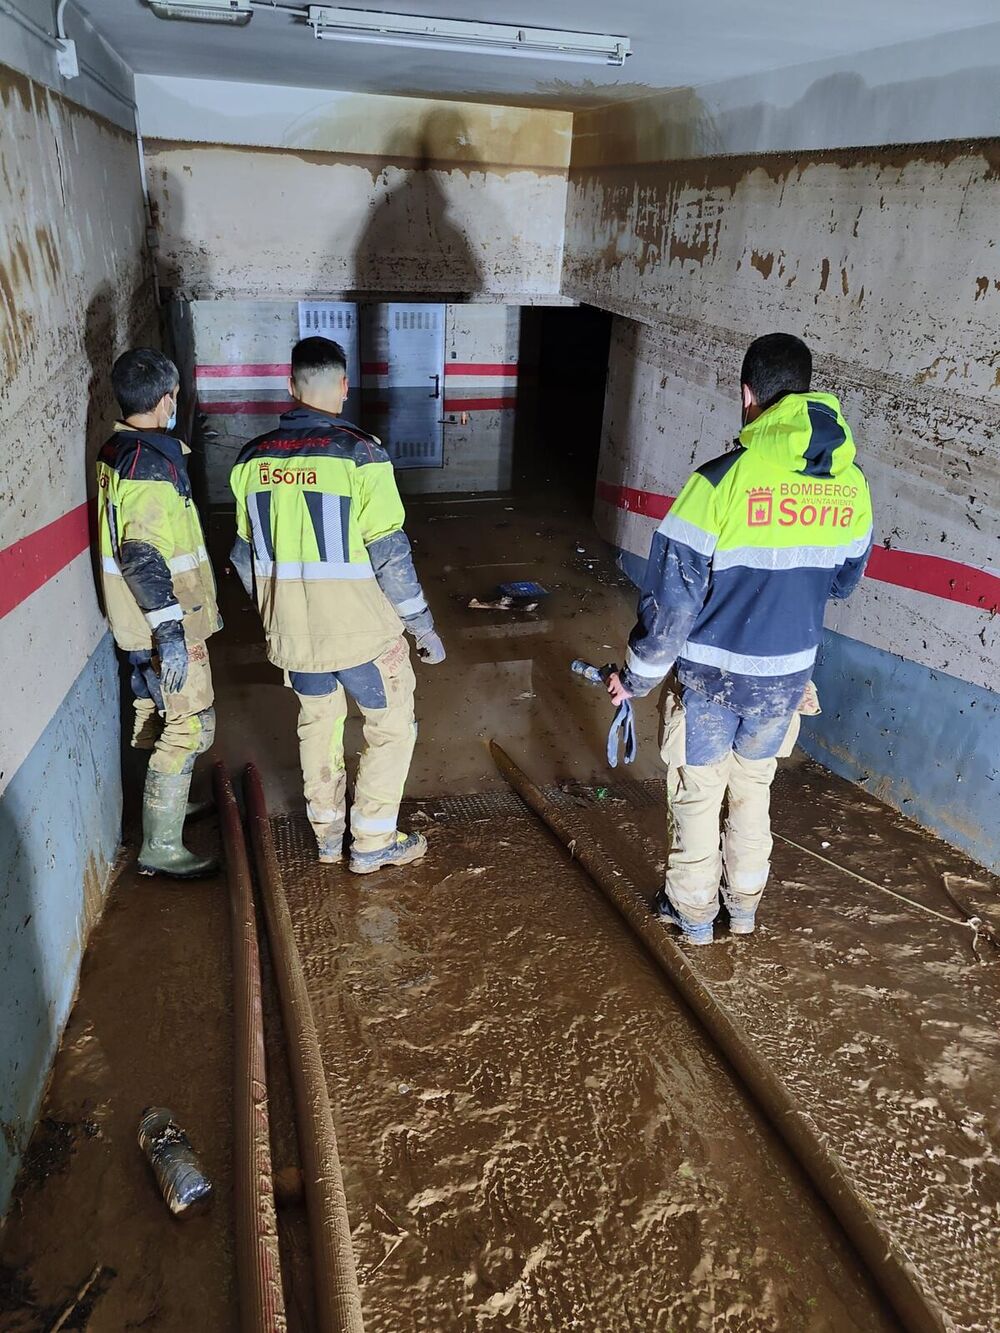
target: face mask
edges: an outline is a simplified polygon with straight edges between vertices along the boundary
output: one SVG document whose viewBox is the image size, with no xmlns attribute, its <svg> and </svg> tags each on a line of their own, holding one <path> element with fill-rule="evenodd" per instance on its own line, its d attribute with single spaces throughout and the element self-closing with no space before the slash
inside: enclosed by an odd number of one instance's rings
<svg viewBox="0 0 1000 1333">
<path fill-rule="evenodd" d="M 166 424 L 165 428 L 167 431 L 171 431 L 175 428 L 177 421 L 177 407 L 175 399 L 173 411 Z"/>
</svg>

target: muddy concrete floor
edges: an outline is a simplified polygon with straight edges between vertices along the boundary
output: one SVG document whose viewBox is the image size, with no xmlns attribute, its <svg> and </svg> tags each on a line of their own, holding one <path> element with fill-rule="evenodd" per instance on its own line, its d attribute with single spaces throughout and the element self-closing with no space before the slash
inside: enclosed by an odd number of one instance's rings
<svg viewBox="0 0 1000 1333">
<path fill-rule="evenodd" d="M 89 1297 L 62 1327 L 114 1333 L 133 1328 L 207 1330 L 235 1328 L 231 1194 L 232 1090 L 230 968 L 228 901 L 223 880 L 185 886 L 140 878 L 127 869 L 116 885 L 84 959 L 78 999 L 65 1033 L 44 1108 L 20 1176 L 0 1249 L 0 1330 L 50 1330 L 97 1267 L 103 1270 Z M 170 1218 L 135 1139 L 141 1111 L 150 1104 L 169 1107 L 188 1132 L 217 1191 L 210 1213 L 178 1225 Z M 190 829 L 189 844 L 208 850 L 216 839 L 213 819 Z"/>
<path fill-rule="evenodd" d="M 733 1083 L 731 1075 L 585 875 L 515 801 L 430 801 L 407 813 L 434 838 L 427 862 L 388 881 L 359 884 L 347 871 L 315 864 L 304 819 L 278 819 L 275 829 L 334 1096 L 368 1329 L 385 1331 L 598 1329 L 611 1333 L 642 1329 L 868 1329 L 891 1328 L 836 1229 Z"/>
<path fill-rule="evenodd" d="M 537 782 L 561 786 L 595 835 L 631 845 L 637 891 L 650 894 L 662 870 L 666 836 L 652 702 L 640 709 L 640 756 L 626 784 L 609 776 L 603 753 L 610 710 L 598 692 L 568 674 L 573 655 L 606 661 L 621 654 L 635 599 L 578 507 L 555 508 L 541 496 L 408 502 L 418 564 L 450 654 L 444 665 L 417 669 L 420 734 L 406 817 L 430 834 L 432 851 L 423 865 L 371 883 L 312 863 L 301 808 L 293 696 L 265 659 L 256 621 L 231 579 L 221 578 L 227 629 L 213 646 L 219 713 L 218 756 L 234 769 L 254 758 L 264 773 L 337 1115 L 368 1326 L 380 1330 L 882 1329 L 892 1327 L 832 1222 L 657 973 L 591 884 L 509 794 L 491 764 L 485 741 L 495 735 Z M 972 957 L 969 933 L 895 902 L 810 856 L 812 850 L 949 913 L 939 876 L 983 915 L 999 912 L 996 882 L 856 789 L 807 764 L 779 774 L 774 826 L 805 850 L 778 842 L 762 927 L 751 940 L 721 942 L 695 960 L 846 1158 L 857 1181 L 913 1257 L 959 1329 L 998 1328 L 1000 1089 L 995 1078 L 1000 962 Z M 65 1328 L 236 1329 L 231 1232 L 231 1038 L 229 929 L 224 885 L 172 888 L 124 874 L 90 943 L 78 999 L 0 1252 L 0 1329 L 48 1329 L 97 1264 L 106 1267 L 91 1302 Z M 219 1191 L 211 1214 L 180 1227 L 164 1213 L 133 1139 L 140 1109 L 156 1101 L 172 1107 L 202 1153 Z M 294 1206 L 281 1213 L 291 1328 L 312 1327 L 303 1217 Z M 282 1040 L 272 1007 L 268 1035 L 276 1166 L 295 1161 Z M 551 590 L 535 612 L 471 612 L 466 604 L 504 580 L 531 577 Z M 217 554 L 229 543 L 228 519 L 216 515 L 210 533 Z M 208 845 L 217 836 L 210 820 L 191 839 Z"/>
</svg>

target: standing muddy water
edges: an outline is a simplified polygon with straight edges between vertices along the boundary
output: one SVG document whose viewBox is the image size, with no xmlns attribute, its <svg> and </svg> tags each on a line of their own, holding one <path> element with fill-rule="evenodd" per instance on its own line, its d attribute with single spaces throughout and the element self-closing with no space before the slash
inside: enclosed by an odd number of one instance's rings
<svg viewBox="0 0 1000 1333">
<path fill-rule="evenodd" d="M 423 864 L 365 881 L 313 861 L 297 766 L 294 697 L 264 658 L 258 622 L 231 578 L 221 580 L 226 629 L 216 650 L 220 757 L 234 770 L 254 759 L 263 775 L 335 1109 L 367 1327 L 379 1333 L 638 1333 L 647 1330 L 887 1330 L 895 1327 L 834 1221 L 693 1020 L 597 889 L 497 777 L 486 743 L 493 736 L 612 847 L 630 850 L 637 891 L 651 895 L 661 873 L 667 835 L 653 702 L 638 707 L 639 757 L 626 779 L 606 769 L 607 701 L 567 669 L 576 655 L 601 663 L 621 656 L 636 598 L 580 511 L 521 496 L 408 502 L 418 566 L 450 655 L 442 667 L 418 670 L 419 739 L 403 824 L 427 832 L 431 850 Z M 938 886 L 942 871 L 974 910 L 997 913 L 996 882 L 856 788 L 795 762 L 778 775 L 774 827 L 807 851 L 779 842 L 758 934 L 698 951 L 694 962 L 813 1117 L 960 1330 L 998 1328 L 1000 1105 L 996 1069 L 1000 965 L 983 942 L 976 962 L 969 932 L 893 901 L 809 856 L 809 849 L 953 915 Z M 174 888 L 124 875 L 94 936 L 33 1154 L 3 1239 L 0 1330 L 46 1329 L 98 1263 L 111 1270 L 79 1326 L 105 1333 L 142 1326 L 180 1333 L 237 1329 L 231 1231 L 229 931 L 223 884 Z M 133 1140 L 139 1111 L 151 1102 L 171 1106 L 203 1156 L 218 1190 L 212 1212 L 183 1228 L 167 1215 Z M 302 1209 L 293 1201 L 281 1210 L 290 1328 L 312 1329 Z M 283 1045 L 271 993 L 266 997 L 275 1166 L 295 1166 Z M 468 602 L 515 578 L 537 578 L 550 592 L 534 612 L 471 611 Z M 212 533 L 218 565 L 231 537 L 228 517 L 215 516 Z M 208 823 L 194 837 L 200 847 L 216 836 Z M 352 718 L 347 751 L 361 740 Z"/>
</svg>

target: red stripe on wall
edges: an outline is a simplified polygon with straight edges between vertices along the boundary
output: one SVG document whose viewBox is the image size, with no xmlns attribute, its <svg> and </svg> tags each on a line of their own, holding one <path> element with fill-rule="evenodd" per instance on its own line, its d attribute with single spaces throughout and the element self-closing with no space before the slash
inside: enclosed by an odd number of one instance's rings
<svg viewBox="0 0 1000 1333">
<path fill-rule="evenodd" d="M 613 485 L 599 480 L 596 488 L 598 498 L 623 510 L 659 520 L 663 518 L 669 510 L 676 497 L 658 494 L 626 487 Z"/>
<path fill-rule="evenodd" d="M 943 599 L 960 603 L 993 613 L 1000 611 L 1000 577 L 964 564 L 940 557 L 902 550 L 894 550 L 876 546 L 873 550 L 866 572 L 868 577 L 897 586 L 913 589 Z"/>
<path fill-rule="evenodd" d="M 876 546 L 873 550 L 866 571 L 866 576 L 875 580 L 994 613 L 1000 610 L 1000 577 L 959 562 L 931 555 Z M 669 511 L 676 497 L 614 485 L 599 480 L 596 488 L 598 498 L 621 509 L 659 520 Z"/>
<path fill-rule="evenodd" d="M 517 363 L 470 363 L 448 362 L 445 367 L 445 377 L 456 376 L 516 376 L 518 369 Z"/>
<path fill-rule="evenodd" d="M 384 375 L 388 374 L 388 362 L 382 361 L 380 362 L 369 362 L 361 364 L 361 368 L 362 374 L 379 375 Z"/>
<path fill-rule="evenodd" d="M 290 365 L 275 363 L 245 363 L 247 364 L 197 365 L 195 372 L 196 379 L 279 376 L 287 378 L 290 374 Z"/>
<path fill-rule="evenodd" d="M 0 618 L 5 616 L 34 593 L 88 548 L 90 541 L 89 502 L 84 502 L 58 519 L 0 551 Z"/>
<path fill-rule="evenodd" d="M 454 412 L 488 410 L 499 410 L 516 407 L 517 397 L 507 396 L 508 397 L 445 398 L 443 410 L 447 412 Z"/>
</svg>

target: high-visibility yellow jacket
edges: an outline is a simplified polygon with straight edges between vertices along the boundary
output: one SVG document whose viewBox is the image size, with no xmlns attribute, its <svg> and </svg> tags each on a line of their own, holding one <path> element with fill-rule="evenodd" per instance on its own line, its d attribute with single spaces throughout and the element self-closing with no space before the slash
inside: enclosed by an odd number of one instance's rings
<svg viewBox="0 0 1000 1333">
<path fill-rule="evenodd" d="M 97 511 L 101 585 L 105 609 L 118 647 L 127 652 L 152 649 L 154 629 L 168 621 L 182 621 L 187 641 L 203 641 L 221 627 L 214 576 L 205 547 L 202 525 L 191 494 L 185 459 L 188 447 L 167 432 L 138 430 L 119 424 L 97 459 Z"/>
<path fill-rule="evenodd" d="M 270 662 L 291 672 L 329 672 L 364 664 L 380 656 L 406 627 L 418 637 L 434 626 L 414 570 L 409 544 L 402 529 L 405 517 L 390 461 L 377 439 L 341 419 L 301 404 L 282 415 L 280 429 L 251 441 L 239 456 L 229 479 L 236 501 L 237 538 L 232 557 L 246 585 L 252 584 L 265 631 Z"/>
<path fill-rule="evenodd" d="M 847 597 L 860 581 L 872 546 L 872 508 L 867 480 L 854 462 L 856 450 L 852 435 L 833 394 L 785 394 L 742 431 L 738 448 L 696 469 L 653 538 L 637 623 L 630 637 L 623 682 L 631 694 L 645 695 L 676 665 L 681 682 L 744 715 L 775 716 L 794 708 L 811 676 L 822 634 L 826 600 Z"/>
</svg>

